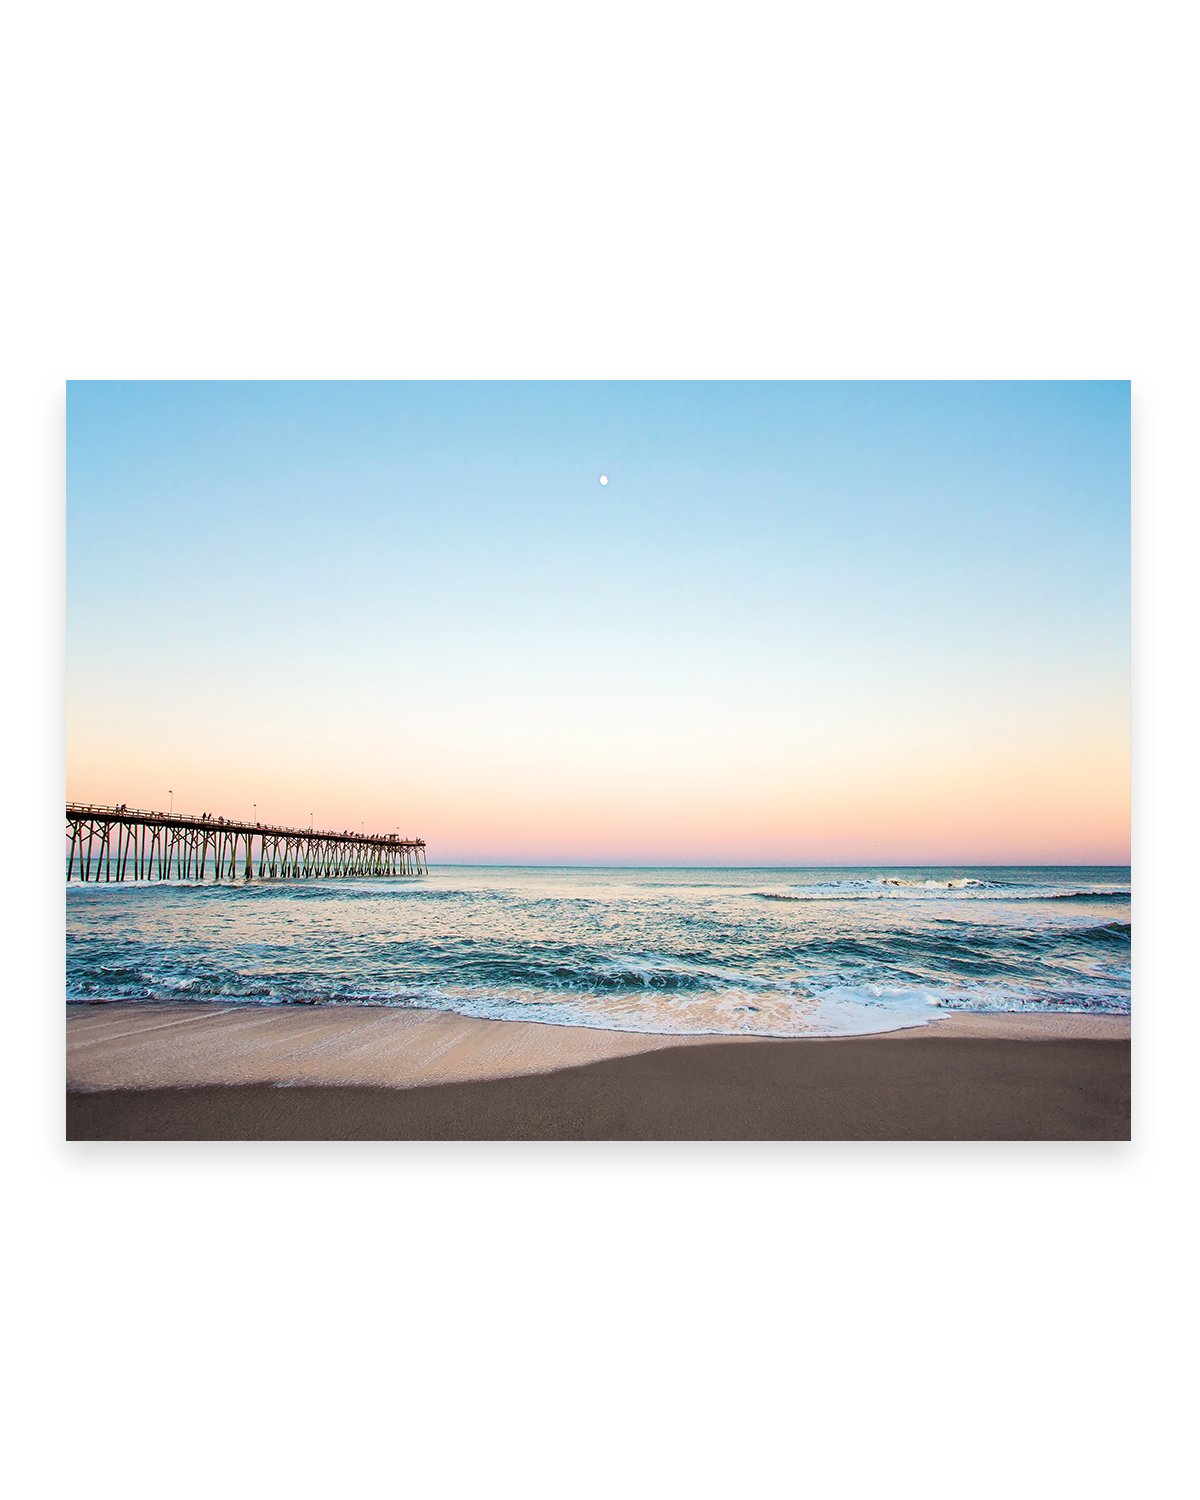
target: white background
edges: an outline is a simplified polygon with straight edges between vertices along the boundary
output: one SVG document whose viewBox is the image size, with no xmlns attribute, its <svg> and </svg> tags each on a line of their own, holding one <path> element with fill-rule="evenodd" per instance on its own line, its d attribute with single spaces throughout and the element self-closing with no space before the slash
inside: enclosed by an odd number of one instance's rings
<svg viewBox="0 0 1200 1500">
<path fill-rule="evenodd" d="M 1184 1217 L 1194 1198 L 1195 937 L 1194 536 L 1197 424 L 1194 33 L 1188 8 L 1169 4 L 510 5 L 257 4 L 42 4 L 9 15 L 0 52 L 6 653 L 5 1068 L 9 1461 L 29 1466 L 14 1494 L 215 1495 L 1164 1495 L 1178 1493 L 1195 1329 Z M 1135 1140 L 1133 1146 L 64 1146 L 62 1125 L 63 463 L 65 378 L 231 376 L 1072 376 L 1133 379 L 1137 926 Z"/>
</svg>

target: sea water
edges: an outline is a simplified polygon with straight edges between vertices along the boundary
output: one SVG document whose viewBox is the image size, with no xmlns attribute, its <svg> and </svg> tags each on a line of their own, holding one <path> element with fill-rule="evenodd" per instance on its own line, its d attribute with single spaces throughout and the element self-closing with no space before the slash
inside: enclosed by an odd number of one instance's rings
<svg viewBox="0 0 1200 1500">
<path fill-rule="evenodd" d="M 1128 1014 L 1130 999 L 1130 868 L 610 869 L 434 867 L 426 878 L 68 885 L 66 896 L 67 999 L 97 1003 L 122 1000 L 260 1005 L 371 1005 L 450 1011 L 469 1016 L 673 1034 L 793 1036 L 875 1032 L 926 1023 L 946 1010 Z"/>
</svg>

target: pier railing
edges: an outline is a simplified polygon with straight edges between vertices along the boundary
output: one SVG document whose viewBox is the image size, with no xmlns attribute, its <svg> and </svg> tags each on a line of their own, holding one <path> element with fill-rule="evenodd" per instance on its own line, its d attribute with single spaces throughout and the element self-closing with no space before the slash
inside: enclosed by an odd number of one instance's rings
<svg viewBox="0 0 1200 1500">
<path fill-rule="evenodd" d="M 425 840 L 392 834 L 308 829 L 226 818 L 222 815 L 163 812 L 118 805 L 66 802 L 66 835 L 69 842 L 67 880 L 76 876 L 84 881 L 244 879 L 350 878 L 364 876 L 412 876 L 428 873 Z"/>
</svg>

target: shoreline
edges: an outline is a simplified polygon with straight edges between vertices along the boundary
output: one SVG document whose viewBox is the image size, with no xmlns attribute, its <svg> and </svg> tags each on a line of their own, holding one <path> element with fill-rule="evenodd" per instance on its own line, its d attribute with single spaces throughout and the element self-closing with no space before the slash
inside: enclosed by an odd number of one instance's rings
<svg viewBox="0 0 1200 1500">
<path fill-rule="evenodd" d="M 772 1038 L 663 1035 L 460 1017 L 454 1013 L 369 1007 L 280 1007 L 112 1002 L 67 1005 L 67 1139 L 1088 1139 L 1129 1140 L 1130 1017 L 953 1012 L 918 1027 L 851 1037 Z"/>
</svg>

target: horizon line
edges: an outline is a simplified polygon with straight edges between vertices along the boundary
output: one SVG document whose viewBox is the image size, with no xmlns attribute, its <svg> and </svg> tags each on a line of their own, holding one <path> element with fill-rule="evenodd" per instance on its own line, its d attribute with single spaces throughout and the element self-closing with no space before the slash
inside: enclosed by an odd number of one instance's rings
<svg viewBox="0 0 1200 1500">
<path fill-rule="evenodd" d="M 950 862 L 924 861 L 857 863 L 830 862 L 769 864 L 671 863 L 623 863 L 469 860 L 429 861 L 429 868 L 568 869 L 629 870 L 635 869 L 716 870 L 760 870 L 957 869 L 1131 869 L 1131 861 L 1012 861 L 999 863 L 988 861 L 958 861 Z"/>
</svg>

